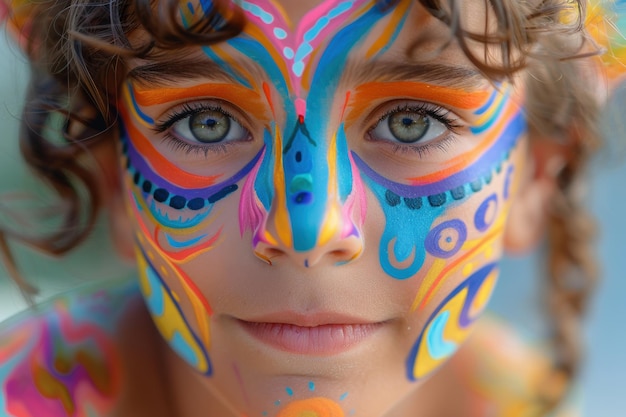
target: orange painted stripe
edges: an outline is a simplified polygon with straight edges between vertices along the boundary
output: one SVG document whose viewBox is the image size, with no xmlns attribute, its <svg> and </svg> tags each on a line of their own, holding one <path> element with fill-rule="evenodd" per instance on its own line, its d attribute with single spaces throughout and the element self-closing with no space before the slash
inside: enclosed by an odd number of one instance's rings
<svg viewBox="0 0 626 417">
<path fill-rule="evenodd" d="M 363 84 L 356 88 L 347 121 L 352 122 L 362 115 L 373 102 L 382 100 L 386 100 L 390 97 L 413 99 L 445 104 L 460 109 L 475 109 L 486 103 L 491 93 L 487 91 L 471 92 L 463 90 L 410 81 L 400 81 L 398 82 L 373 82 Z"/>
<path fill-rule="evenodd" d="M 413 185 L 419 185 L 435 183 L 456 173 L 464 169 L 472 163 L 494 143 L 500 137 L 500 133 L 504 130 L 513 117 L 519 110 L 518 106 L 509 104 L 497 124 L 490 128 L 489 132 L 484 140 L 471 150 L 455 157 L 447 162 L 448 167 L 434 173 L 418 177 L 406 178 Z"/>
<path fill-rule="evenodd" d="M 223 44 L 214 44 L 209 48 L 233 69 L 237 74 L 251 85 L 253 89 L 258 90 L 259 87 L 256 83 L 258 77 L 254 75 L 244 66 L 242 62 L 237 60 L 234 55 L 230 49 L 226 49 L 221 46 Z"/>
<path fill-rule="evenodd" d="M 14 356 L 19 352 L 23 351 L 25 346 L 31 339 L 33 334 L 36 332 L 38 333 L 38 329 L 32 328 L 39 326 L 40 322 L 36 319 L 30 318 L 9 333 L 10 337 L 3 337 L 0 347 L 0 360 L 4 363 Z"/>
<path fill-rule="evenodd" d="M 263 45 L 265 50 L 271 55 L 274 64 L 278 66 L 282 74 L 284 75 L 288 73 L 288 65 L 283 56 L 281 51 L 277 50 L 276 46 L 267 40 L 267 35 L 260 28 L 255 25 L 247 25 L 245 28 L 245 32 L 258 42 Z M 292 89 L 290 82 L 289 77 L 284 77 L 287 84 L 288 91 Z"/>
<path fill-rule="evenodd" d="M 432 294 L 441 281 L 450 271 L 454 269 L 462 262 L 474 254 L 482 248 L 487 243 L 495 238 L 501 231 L 503 227 L 498 227 L 485 237 L 474 247 L 458 258 L 453 262 L 449 264 L 440 272 L 438 276 L 433 282 L 424 296 L 423 300 L 420 304 L 419 309 L 421 310 L 425 307 L 427 302 L 431 298 Z"/>
<path fill-rule="evenodd" d="M 276 113 L 274 108 L 273 101 L 271 95 L 271 90 L 269 85 L 265 82 L 263 82 L 262 86 L 267 101 L 269 105 L 273 116 L 275 120 L 276 116 Z"/>
<path fill-rule="evenodd" d="M 189 173 L 182 170 L 172 163 L 159 152 L 156 149 L 137 127 L 129 119 L 128 115 L 122 112 L 122 116 L 127 133 L 132 139 L 132 143 L 139 153 L 143 155 L 157 174 L 178 186 L 192 189 L 205 188 L 214 185 L 219 178 L 222 177 L 222 174 L 211 176 L 201 176 Z"/>
<path fill-rule="evenodd" d="M 287 28 L 289 28 L 291 32 L 293 28 L 293 23 L 290 19 L 290 17 L 280 3 L 280 2 L 276 1 L 272 2 L 273 11 L 274 13 L 278 13 L 280 15 L 280 19 L 278 24 L 280 24 L 280 21 L 284 22 Z M 246 20 L 246 24 L 249 24 L 249 21 Z M 275 18 L 277 18 L 276 14 L 275 16 L 274 14 Z"/>
<path fill-rule="evenodd" d="M 154 233 L 153 239 L 159 250 L 162 254 L 172 261 L 178 263 L 182 263 L 186 261 L 190 258 L 199 255 L 203 251 L 212 247 L 220 236 L 222 231 L 222 227 L 209 239 L 201 244 L 176 252 L 166 251 L 161 245 L 158 239 L 158 235 L 160 231 L 160 227 L 156 227 Z"/>
<path fill-rule="evenodd" d="M 252 114 L 259 119 L 264 116 L 266 112 L 266 108 L 259 93 L 243 86 L 235 84 L 219 83 L 206 83 L 195 86 L 183 88 L 156 88 L 152 89 L 144 88 L 139 88 L 133 84 L 133 93 L 136 101 L 140 106 L 145 107 L 179 101 L 188 101 L 191 99 L 204 97 L 209 98 L 214 98 L 237 104 L 245 113 Z"/>
<path fill-rule="evenodd" d="M 323 48 L 315 48 L 309 55 L 306 59 L 308 63 L 305 67 L 301 79 L 300 84 L 300 88 L 305 89 L 310 89 L 313 76 L 317 69 L 317 65 L 311 65 L 318 61 L 318 56 L 323 52 Z M 300 90 L 295 93 L 301 95 L 303 95 Z"/>
<path fill-rule="evenodd" d="M 402 2 L 394 11 L 389 23 L 388 23 L 383 32 L 370 47 L 366 53 L 365 58 L 369 59 L 385 47 L 390 41 L 393 35 L 397 29 L 411 2 Z"/>
<path fill-rule="evenodd" d="M 146 239 L 145 240 L 161 257 L 162 259 L 166 261 L 169 267 L 178 272 L 179 276 L 194 294 L 204 307 L 210 316 L 212 313 L 212 309 L 207 301 L 198 288 L 186 275 L 179 267 L 168 261 L 168 257 L 159 245 L 157 240 L 153 239 L 150 239 L 150 234 L 147 227 L 140 214 L 137 210 L 135 205 L 131 204 L 135 219 L 136 219 L 140 229 Z M 155 226 L 155 238 L 159 230 L 158 226 Z"/>
<path fill-rule="evenodd" d="M 345 112 L 349 103 L 351 94 L 351 91 L 347 91 L 344 103 L 342 107 L 341 115 L 341 119 L 343 120 Z"/>
</svg>

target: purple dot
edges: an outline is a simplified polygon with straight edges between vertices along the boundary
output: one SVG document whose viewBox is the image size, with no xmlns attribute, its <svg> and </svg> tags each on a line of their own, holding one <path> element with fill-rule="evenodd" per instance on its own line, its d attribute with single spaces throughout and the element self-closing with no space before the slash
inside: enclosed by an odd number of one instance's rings
<svg viewBox="0 0 626 417">
<path fill-rule="evenodd" d="M 310 204 L 313 200 L 313 194 L 309 192 L 301 192 L 297 194 L 296 194 L 293 199 L 296 204 Z"/>
<path fill-rule="evenodd" d="M 456 254 L 461 248 L 465 242 L 467 237 L 467 229 L 464 223 L 458 219 L 454 219 L 452 220 L 446 221 L 434 227 L 427 235 L 424 243 L 426 251 L 437 258 L 449 258 Z M 452 237 L 448 236 L 444 239 L 441 238 L 445 235 L 449 235 L 451 231 L 456 233 L 456 242 L 453 247 L 449 249 L 441 247 L 440 243 L 443 239 L 448 243 L 453 242 Z"/>
<path fill-rule="evenodd" d="M 486 200 L 481 203 L 476 212 L 474 218 L 474 225 L 478 231 L 483 232 L 487 230 L 493 223 L 495 219 L 498 206 L 498 200 L 496 194 L 491 194 Z"/>
</svg>

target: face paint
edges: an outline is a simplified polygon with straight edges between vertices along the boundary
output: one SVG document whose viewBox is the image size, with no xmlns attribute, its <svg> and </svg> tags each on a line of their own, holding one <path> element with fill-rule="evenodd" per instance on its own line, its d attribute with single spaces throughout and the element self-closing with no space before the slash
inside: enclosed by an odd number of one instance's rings
<svg viewBox="0 0 626 417">
<path fill-rule="evenodd" d="M 443 250 L 438 247 L 437 231 L 430 231 L 435 221 L 445 213 L 447 206 L 455 207 L 490 183 L 494 174 L 499 174 L 503 163 L 514 145 L 525 132 L 525 124 L 515 103 L 507 103 L 506 94 L 494 91 L 487 103 L 475 112 L 479 117 L 477 124 L 471 127 L 472 134 L 484 136 L 479 145 L 458 159 L 459 163 L 451 164 L 443 176 L 439 172 L 416 178 L 409 178 L 405 181 L 413 184 L 400 183 L 380 175 L 355 153 L 354 158 L 361 171 L 367 176 L 370 189 L 376 194 L 386 216 L 386 228 L 381 241 L 380 250 L 381 265 L 387 274 L 397 279 L 406 279 L 415 275 L 421 269 L 428 251 L 435 257 L 449 258 L 460 248 L 467 233 L 464 225 L 456 226 L 457 244 L 453 249 Z M 406 224 L 411 224 L 412 228 L 407 228 Z"/>
<path fill-rule="evenodd" d="M 158 329 L 173 349 L 178 354 L 196 369 L 207 376 L 213 373 L 207 350 L 210 346 L 210 334 L 208 322 L 205 315 L 199 316 L 206 319 L 202 337 L 197 336 L 187 322 L 177 301 L 180 297 L 170 289 L 164 280 L 148 262 L 143 253 L 138 253 L 137 258 L 139 273 L 140 286 L 148 307 Z"/>
<path fill-rule="evenodd" d="M 512 149 L 526 131 L 517 103 L 509 101 L 507 87 L 501 91 L 497 90 L 474 112 L 477 118 L 470 130 L 473 135 L 481 135 L 481 142 L 469 152 L 448 165 L 444 175 L 440 172 L 409 178 L 402 183 L 383 177 L 356 155 L 355 159 L 361 170 L 368 178 L 367 182 L 378 198 L 387 220 L 380 247 L 380 259 L 385 273 L 397 279 L 409 279 L 417 275 L 429 254 L 434 261 L 418 290 L 413 308 L 423 310 L 437 291 L 462 265 L 466 265 L 463 276 L 472 270 L 472 260 L 501 233 L 505 210 L 498 211 L 498 194 L 492 194 L 479 205 L 474 215 L 473 234 L 484 234 L 497 222 L 496 229 L 483 238 L 467 243 L 468 225 L 461 219 L 444 220 L 448 210 L 461 210 L 465 204 L 478 198 L 483 187 L 487 188 L 496 176 L 502 175 L 502 166 L 506 164 Z M 410 380 L 424 378 L 453 353 L 469 334 L 469 329 L 488 299 L 495 281 L 495 266 L 491 264 L 488 280 L 487 272 L 471 276 L 452 292 L 431 316 L 407 360 L 407 374 Z M 472 98 L 457 94 L 450 97 L 465 104 L 471 103 Z M 508 173 L 502 194 L 505 201 L 508 197 Z M 445 101 L 446 93 L 436 96 Z M 509 164 L 507 173 L 513 168 Z"/>
<path fill-rule="evenodd" d="M 271 1 L 240 2 L 248 21 L 240 36 L 198 49 L 217 67 L 214 73 L 161 88 L 130 81 L 125 87 L 121 113 L 124 125 L 122 142 L 129 210 L 135 221 L 141 287 L 157 327 L 175 352 L 206 377 L 230 406 L 247 415 L 287 416 L 315 413 L 334 417 L 371 412 L 373 400 L 380 413 L 414 382 L 426 378 L 462 344 L 485 306 L 496 280 L 503 225 L 514 186 L 515 147 L 525 134 L 525 126 L 512 87 L 504 84 L 495 88 L 482 80 L 470 86 L 458 73 L 453 82 L 437 73 L 447 66 L 417 66 L 405 76 L 384 71 L 387 62 L 405 50 L 408 43 L 404 22 L 421 14 L 412 1 L 387 2 L 363 1 L 324 1 L 293 26 L 278 5 Z M 388 388 L 376 394 L 356 381 L 336 383 L 319 369 L 325 364 L 340 359 L 338 354 L 306 368 L 308 357 L 289 360 L 242 336 L 236 321 L 254 321 L 259 314 L 284 310 L 300 316 L 323 309 L 353 313 L 339 307 L 371 299 L 374 287 L 387 305 L 404 306 L 402 319 L 412 324 L 398 335 L 393 348 L 377 359 L 355 362 L 375 375 L 386 374 Z M 224 141 L 200 143 L 199 138 L 224 126 L 235 126 L 237 134 Z M 398 313 L 385 310 L 370 321 L 384 324 Z M 303 381 L 320 372 L 315 390 L 303 388 Z M 184 21 L 193 22 L 198 11 L 190 6 L 183 11 Z M 415 127 L 424 126 L 424 139 L 411 136 Z M 392 129 L 410 134 L 405 144 Z M 371 305 L 353 310 L 364 317 Z M 342 287 L 328 282 L 350 281 Z M 284 382 L 284 375 L 301 375 Z M 393 141 L 379 132 L 393 133 Z M 250 356 L 263 358 L 250 364 Z"/>
<path fill-rule="evenodd" d="M 349 392 L 343 392 L 337 399 L 332 399 L 324 397 L 316 396 L 316 385 L 313 381 L 309 381 L 304 393 L 291 387 L 286 387 L 284 391 L 287 400 L 276 399 L 273 405 L 269 410 L 275 410 L 271 412 L 264 410 L 261 414 L 262 416 L 275 415 L 278 417 L 294 417 L 306 415 L 322 416 L 327 417 L 342 417 L 352 414 L 354 410 L 348 411 L 347 415 L 344 411 L 346 400 L 349 396 Z M 308 396 L 310 397 L 303 400 L 294 400 L 294 398 Z"/>
<path fill-rule="evenodd" d="M 57 416 L 85 417 L 94 412 L 103 415 L 110 413 L 118 400 L 122 384 L 121 362 L 112 336 L 125 309 L 120 300 L 126 303 L 135 299 L 136 285 L 126 285 L 87 296 L 82 295 L 58 300 L 46 315 L 21 322 L 7 332 L 11 337 L 3 338 L 4 342 L 0 347 L 0 382 L 2 389 L 0 400 L 0 409 L 13 416 L 20 417 Z"/>
<path fill-rule="evenodd" d="M 328 137 L 329 125 L 328 100 L 336 94 L 342 75 L 337 69 L 345 67 L 351 50 L 358 47 L 374 25 L 388 13 L 375 4 L 361 1 L 341 2 L 326 2 L 308 14 L 293 32 L 285 29 L 291 25 L 283 19 L 279 11 L 270 2 L 243 2 L 242 6 L 253 24 L 246 36 L 236 38 L 226 42 L 239 53 L 254 58 L 266 71 L 286 110 L 284 129 L 274 123 L 265 137 L 273 143 L 265 143 L 268 151 L 257 175 L 253 190 L 262 204 L 255 210 L 254 221 L 243 212 L 244 223 L 255 230 L 256 243 L 273 246 L 277 244 L 298 252 L 312 251 L 316 246 L 324 246 L 336 236 L 343 239 L 349 236 L 359 237 L 358 225 L 354 223 L 352 209 L 359 206 L 363 217 L 365 212 L 360 181 L 349 155 L 343 124 Z M 379 42 L 393 40 L 397 34 L 398 27 L 387 26 Z M 259 212 L 274 210 L 273 224 L 260 224 Z M 233 78 L 246 79 L 247 84 L 254 85 L 254 77 L 239 73 L 234 67 L 228 67 Z M 402 21 L 406 15 L 407 4 L 394 10 L 392 22 Z M 210 56 L 229 53 L 220 48 L 212 48 Z M 264 83 L 263 88 L 272 107 L 271 93 Z M 309 266 L 311 259 L 305 255 L 303 261 L 305 266 Z M 358 248 L 346 261 L 352 259 L 361 252 Z M 257 254 L 264 259 L 263 251 L 257 248 Z M 316 62 L 312 64 L 312 55 L 315 50 Z M 220 56 L 222 63 L 228 56 Z"/>
<path fill-rule="evenodd" d="M 427 376 L 455 352 L 460 345 L 469 335 L 470 327 L 482 312 L 494 287 L 497 274 L 495 264 L 489 264 L 473 274 L 450 294 L 445 299 L 429 320 L 426 327 L 418 339 L 407 361 L 407 371 L 409 380 L 415 380 Z"/>
<path fill-rule="evenodd" d="M 210 215 L 214 204 L 235 190 L 238 179 L 244 175 L 241 171 L 224 182 L 193 190 L 181 188 L 161 178 L 136 150 L 130 141 L 126 140 L 123 147 L 128 161 L 124 164 L 128 171 L 126 188 L 130 191 L 129 208 L 136 220 L 137 258 L 141 290 L 158 329 L 174 350 L 196 369 L 207 376 L 213 372 L 207 351 L 210 345 L 210 329 L 209 322 L 211 311 L 209 304 L 192 281 L 179 266 L 213 248 L 219 239 L 221 232 L 219 228 L 212 233 L 205 232 L 212 222 Z M 189 324 L 179 305 L 182 293 L 193 307 L 196 333 Z M 178 198 L 187 200 L 186 204 L 173 204 Z M 175 289 L 166 283 L 166 279 L 177 284 Z M 177 219 L 172 209 L 182 212 Z M 191 205 L 199 200 L 203 204 Z M 139 142 L 136 135 L 132 142 Z M 148 220 L 143 221 L 144 214 Z"/>
<path fill-rule="evenodd" d="M 276 417 L 294 417 L 306 415 L 312 415 L 322 417 L 341 417 L 345 416 L 340 406 L 332 400 L 325 398 L 320 398 L 316 397 L 303 400 L 295 401 L 291 403 L 278 413 Z"/>
<path fill-rule="evenodd" d="M 465 388 L 478 394 L 472 408 L 483 414 L 493 410 L 498 416 L 507 417 L 512 417 L 523 413 L 529 415 L 537 414 L 539 405 L 526 399 L 532 398 L 545 382 L 546 371 L 550 366 L 549 358 L 538 351 L 533 354 L 525 350 L 532 341 L 519 339 L 519 334 L 514 333 L 502 323 L 489 318 L 474 337 L 480 339 L 480 343 L 469 346 L 466 351 L 471 360 L 466 361 L 466 366 L 459 370 L 458 380 Z M 526 360 L 520 360 L 520 350 L 525 351 L 527 355 Z"/>
</svg>

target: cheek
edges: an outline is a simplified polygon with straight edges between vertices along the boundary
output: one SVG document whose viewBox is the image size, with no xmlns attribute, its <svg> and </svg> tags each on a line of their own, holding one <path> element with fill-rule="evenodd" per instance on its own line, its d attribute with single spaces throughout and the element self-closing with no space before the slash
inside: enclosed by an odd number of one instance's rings
<svg viewBox="0 0 626 417">
<path fill-rule="evenodd" d="M 158 157 L 155 161 L 150 152 L 141 152 L 142 136 L 122 136 L 123 150 L 121 161 L 123 169 L 123 188 L 126 195 L 127 212 L 131 219 L 136 245 L 136 257 L 140 286 L 148 308 L 159 331 L 176 353 L 202 374 L 211 375 L 213 370 L 208 351 L 211 343 L 211 325 L 212 309 L 206 297 L 191 278 L 203 275 L 189 267 L 190 261 L 219 247 L 225 236 L 238 236 L 237 217 L 227 214 L 236 211 L 240 196 L 239 188 L 240 180 L 247 176 L 259 157 L 255 157 L 240 170 L 220 181 L 212 179 L 210 184 L 201 184 L 191 181 L 184 187 L 179 184 L 179 176 L 172 177 L 172 173 L 182 172 L 183 177 L 191 174 L 177 170 L 159 170 Z"/>
<path fill-rule="evenodd" d="M 137 249 L 137 260 L 140 288 L 155 324 L 161 334 L 174 351 L 198 371 L 206 375 L 212 375 L 212 367 L 208 352 L 210 344 L 210 331 L 209 318 L 211 314 L 211 309 L 206 300 L 196 289 L 192 282 L 188 279 L 183 271 L 177 268 L 158 252 L 158 249 L 145 238 L 140 237 Z M 183 307 L 191 307 L 192 311 L 185 311 Z"/>
<path fill-rule="evenodd" d="M 366 225 L 369 236 L 380 235 L 378 251 L 381 269 L 392 279 L 413 283 L 414 296 L 410 305 L 407 320 L 412 328 L 419 330 L 410 337 L 416 338 L 405 361 L 407 378 L 413 382 L 429 375 L 449 358 L 470 335 L 473 324 L 485 308 L 497 280 L 499 259 L 502 252 L 502 237 L 517 177 L 516 170 L 523 152 L 522 146 L 517 146 L 504 161 L 494 166 L 489 173 L 468 181 L 464 186 L 446 192 L 425 197 L 408 194 L 405 189 L 389 181 L 384 185 L 365 176 L 373 200 L 370 205 L 380 206 L 380 210 L 372 210 L 368 215 Z"/>
<path fill-rule="evenodd" d="M 380 265 L 386 274 L 398 281 L 424 275 L 431 264 L 449 264 L 460 255 L 468 252 L 468 247 L 483 235 L 492 233 L 500 213 L 507 213 L 504 209 L 509 193 L 510 170 L 514 164 L 512 156 L 526 132 L 526 125 L 517 102 L 508 98 L 510 90 L 504 92 L 494 91 L 485 105 L 475 111 L 476 120 L 464 133 L 448 143 L 445 149 L 430 149 L 418 158 L 409 152 L 388 154 L 370 146 L 362 146 L 354 158 L 384 215 L 384 225 L 379 244 Z"/>
<path fill-rule="evenodd" d="M 469 277 L 453 290 L 439 305 L 432 314 L 423 330 L 418 337 L 407 359 L 407 373 L 409 380 L 417 380 L 425 377 L 431 373 L 456 351 L 461 344 L 466 340 L 470 333 L 472 325 L 485 308 L 496 282 L 498 271 L 496 263 L 488 263 L 475 271 L 470 272 Z"/>
<path fill-rule="evenodd" d="M 154 216 L 152 211 L 145 208 L 145 198 L 138 195 L 137 187 L 127 177 L 127 183 L 129 194 L 128 211 L 132 214 L 136 245 L 136 259 L 140 288 L 149 311 L 157 328 L 164 339 L 180 357 L 200 373 L 209 376 L 213 374 L 213 367 L 209 353 L 212 338 L 211 321 L 213 310 L 207 296 L 210 292 L 200 290 L 192 277 L 204 276 L 205 269 L 200 273 L 189 266 L 190 262 L 201 255 L 212 251 L 219 245 L 223 229 L 218 223 L 221 220 L 212 214 L 207 215 L 206 219 L 194 226 L 189 228 L 166 226 Z"/>
<path fill-rule="evenodd" d="M 446 192 L 426 196 L 413 193 L 405 186 L 389 181 L 374 181 L 370 176 L 366 177 L 366 183 L 375 199 L 369 206 L 378 206 L 380 210 L 373 210 L 367 221 L 371 228 L 375 229 L 374 235 L 380 233 L 378 256 L 383 271 L 392 278 L 399 280 L 406 280 L 425 273 L 425 269 L 442 269 L 438 266 L 448 266 L 461 255 L 467 256 L 469 248 L 482 239 L 493 237 L 501 233 L 508 209 L 511 175 L 514 170 L 512 162 L 507 162 L 498 166 L 493 173 L 469 181 L 465 184 Z"/>
<path fill-rule="evenodd" d="M 485 308 L 495 286 L 498 274 L 498 263 L 502 250 L 502 235 L 509 209 L 510 183 L 514 167 L 512 162 L 505 165 L 503 174 L 482 190 L 456 207 L 447 211 L 427 235 L 424 245 L 429 261 L 411 308 L 414 313 L 428 318 L 407 359 L 407 374 L 410 380 L 418 380 L 430 374 L 455 352 L 470 334 L 474 322 L 478 319 Z"/>
<path fill-rule="evenodd" d="M 498 261 L 501 253 L 501 242 L 509 204 L 496 189 L 502 187 L 503 181 L 499 181 L 485 189 L 485 194 L 478 194 L 459 205 L 446 211 L 426 235 L 423 245 L 428 259 L 427 267 L 422 272 L 420 285 L 413 308 L 423 309 L 431 302 L 434 296 L 440 293 L 443 285 L 448 284 L 452 280 L 458 282 L 469 277 L 479 266 Z"/>
</svg>

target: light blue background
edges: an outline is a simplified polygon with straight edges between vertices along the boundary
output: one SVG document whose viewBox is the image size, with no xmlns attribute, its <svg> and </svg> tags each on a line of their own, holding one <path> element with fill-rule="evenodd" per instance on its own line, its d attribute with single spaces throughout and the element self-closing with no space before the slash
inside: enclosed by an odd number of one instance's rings
<svg viewBox="0 0 626 417">
<path fill-rule="evenodd" d="M 604 277 L 594 298 L 586 324 L 587 361 L 583 371 L 581 389 L 584 394 L 584 416 L 603 417 L 620 417 L 625 415 L 622 402 L 626 397 L 626 362 L 624 358 L 626 347 L 626 168 L 623 162 L 626 145 L 625 113 L 626 105 L 626 89 L 617 97 L 621 103 L 610 104 L 605 129 L 613 145 L 595 161 L 589 196 L 589 207 L 601 222 L 601 233 L 597 249 L 603 269 Z M 67 290 L 84 283 L 86 279 L 105 279 L 131 273 L 129 267 L 112 263 L 113 252 L 107 240 L 106 219 L 101 219 L 96 226 L 95 237 L 69 256 L 66 262 L 55 262 L 24 248 L 17 247 L 16 256 L 23 273 L 41 289 L 44 296 Z M 24 58 L 1 35 L 0 40 L 0 190 L 21 192 L 25 189 L 42 191 L 35 181 L 27 172 L 17 155 L 17 125 L 27 74 Z M 515 323 L 519 328 L 534 334 L 542 334 L 541 301 L 539 295 L 540 273 L 535 255 L 517 259 L 507 259 L 504 264 L 500 282 L 492 303 L 493 310 Z M 25 307 L 23 299 L 0 269 L 0 320 Z M 7 199 L 3 197 L 0 203 L 5 204 Z"/>
</svg>

